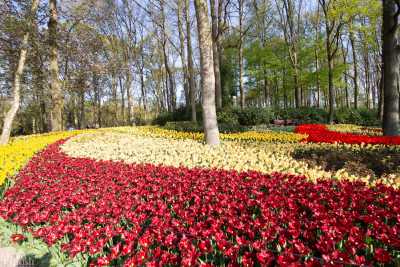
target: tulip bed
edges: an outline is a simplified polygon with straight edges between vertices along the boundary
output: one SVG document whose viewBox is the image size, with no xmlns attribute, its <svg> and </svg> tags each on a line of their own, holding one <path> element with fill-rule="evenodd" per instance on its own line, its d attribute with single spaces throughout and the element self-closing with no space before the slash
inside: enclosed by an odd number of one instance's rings
<svg viewBox="0 0 400 267">
<path fill-rule="evenodd" d="M 51 253 L 62 266 L 122 266 L 268 266 L 272 265 L 289 266 L 400 265 L 400 184 L 398 168 L 387 168 L 375 174 L 363 176 L 351 175 L 344 169 L 324 169 L 314 165 L 314 155 L 336 157 L 328 152 L 346 151 L 346 157 L 376 155 L 388 164 L 396 164 L 397 160 L 392 158 L 398 149 L 398 139 L 382 137 L 378 131 L 350 125 L 325 126 L 321 125 L 302 125 L 295 128 L 295 132 L 255 131 L 221 135 L 221 145 L 217 147 L 204 146 L 200 141 L 203 137 L 202 133 L 181 132 L 155 127 L 123 127 L 93 131 L 60 133 L 16 139 L 8 146 L 0 147 L 10 155 L 18 155 L 24 160 L 9 161 L 7 174 L 9 178 L 20 169 L 13 186 L 6 191 L 0 202 L 0 240 L 6 238 L 23 246 L 44 246 L 37 241 L 42 239 L 49 247 Z"/>
<path fill-rule="evenodd" d="M 80 255 L 91 265 L 159 266 L 170 265 L 192 266 L 196 265 L 207 266 L 218 265 L 239 266 L 269 265 L 296 266 L 395 264 L 400 261 L 400 192 L 394 188 L 381 185 L 367 187 L 361 182 L 322 180 L 313 183 L 308 181 L 302 176 L 276 173 L 264 174 L 254 171 L 241 172 L 200 168 L 170 167 L 150 164 L 126 164 L 121 162 L 99 161 L 86 158 L 73 158 L 62 152 L 60 148 L 64 140 L 54 144 L 35 156 L 19 174 L 14 186 L 5 193 L 4 199 L 0 201 L 0 215 L 5 219 L 20 225 L 48 244 L 58 246 L 72 257 Z"/>
<path fill-rule="evenodd" d="M 357 134 L 344 132 L 340 132 L 329 130 L 325 125 L 313 124 L 305 124 L 296 127 L 295 132 L 302 134 L 306 134 L 309 136 L 305 139 L 307 142 L 324 143 L 336 143 L 359 144 L 372 144 L 395 145 L 400 145 L 400 137 L 376 136 L 365 135 L 361 134 Z"/>
</svg>

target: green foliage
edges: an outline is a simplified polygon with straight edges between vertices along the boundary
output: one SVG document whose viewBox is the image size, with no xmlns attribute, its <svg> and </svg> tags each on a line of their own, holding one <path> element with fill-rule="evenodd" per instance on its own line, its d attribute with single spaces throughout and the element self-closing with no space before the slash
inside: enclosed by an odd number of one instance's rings
<svg viewBox="0 0 400 267">
<path fill-rule="evenodd" d="M 338 123 L 349 124 L 354 124 L 368 126 L 375 126 L 380 124 L 379 120 L 378 119 L 378 115 L 377 110 L 371 110 L 364 108 L 357 109 L 345 108 L 341 108 L 335 112 L 335 119 Z"/>
<path fill-rule="evenodd" d="M 326 123 L 328 116 L 328 112 L 323 109 L 312 107 L 303 107 L 299 108 L 295 108 L 281 109 L 275 111 L 275 118 L 278 119 L 282 119 L 286 120 L 288 119 L 295 120 L 299 123 Z"/>
<path fill-rule="evenodd" d="M 163 126 L 168 122 L 177 121 L 186 121 L 190 120 L 191 116 L 191 115 L 187 110 L 185 107 L 181 107 L 172 112 L 163 112 L 159 114 L 152 120 L 152 124 L 154 125 L 158 125 Z M 202 116 L 201 107 L 199 106 L 197 107 L 196 108 L 196 113 L 197 119 L 198 121 L 202 121 Z"/>
<path fill-rule="evenodd" d="M 265 108 L 249 107 L 248 108 L 240 109 L 236 109 L 235 112 L 238 118 L 239 125 L 252 126 L 250 125 L 268 124 L 273 116 L 270 110 Z"/>
<path fill-rule="evenodd" d="M 232 109 L 227 109 L 222 111 L 217 112 L 217 119 L 218 123 L 228 124 L 233 125 L 239 125 L 238 116 Z"/>
<path fill-rule="evenodd" d="M 190 122 L 192 121 L 180 121 L 178 122 L 167 122 L 164 127 L 165 128 L 171 130 L 189 132 L 203 132 L 203 127 L 201 124 Z M 229 133 L 242 132 L 246 130 L 247 130 L 247 128 L 237 124 L 219 123 L 218 126 L 220 132 L 223 133 Z"/>
</svg>

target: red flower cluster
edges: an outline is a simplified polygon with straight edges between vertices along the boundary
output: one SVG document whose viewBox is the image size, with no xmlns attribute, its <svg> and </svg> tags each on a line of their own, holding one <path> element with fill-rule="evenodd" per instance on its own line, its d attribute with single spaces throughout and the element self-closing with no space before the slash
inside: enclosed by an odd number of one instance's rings
<svg viewBox="0 0 400 267">
<path fill-rule="evenodd" d="M 389 263 L 400 254 L 400 191 L 380 185 L 371 189 L 358 182 L 319 181 L 315 184 L 307 181 L 304 177 L 276 173 L 268 175 L 250 171 L 239 173 L 235 171 L 178 168 L 149 165 L 124 164 L 116 162 L 71 158 L 60 152 L 59 143 L 50 146 L 31 160 L 29 164 L 20 172 L 15 185 L 6 192 L 4 199 L 0 201 L 0 215 L 5 219 L 23 226 L 50 245 L 57 243 L 72 257 L 78 253 L 88 253 L 92 265 L 101 266 L 115 264 L 157 266 L 172 265 L 191 266 L 195 265 L 204 266 L 222 265 L 233 266 L 275 265 L 286 266 L 335 266 L 347 264 Z"/>
<path fill-rule="evenodd" d="M 321 143 L 334 143 L 361 144 L 375 144 L 396 145 L 400 145 L 400 137 L 376 136 L 360 135 L 362 134 L 345 133 L 328 130 L 325 125 L 317 124 L 304 124 L 296 127 L 295 129 L 295 133 L 306 134 L 309 136 L 304 140 L 308 142 Z"/>
</svg>

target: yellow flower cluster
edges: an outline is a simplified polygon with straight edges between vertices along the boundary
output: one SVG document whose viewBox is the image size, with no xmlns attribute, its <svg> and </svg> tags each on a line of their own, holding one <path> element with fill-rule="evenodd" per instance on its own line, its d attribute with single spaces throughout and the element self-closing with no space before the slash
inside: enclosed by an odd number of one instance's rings
<svg viewBox="0 0 400 267">
<path fill-rule="evenodd" d="M 261 132 L 253 131 L 245 131 L 247 132 L 225 134 L 223 133 L 220 134 L 220 140 L 239 141 L 246 141 L 269 142 L 295 143 L 299 142 L 307 137 L 306 135 L 299 134 L 287 132 L 283 132 L 265 131 Z M 204 133 L 184 132 L 160 128 L 158 127 L 144 126 L 142 127 L 120 127 L 113 130 L 124 133 L 129 133 L 141 136 L 156 137 L 163 137 L 177 139 L 191 139 L 200 141 L 204 140 Z"/>
<path fill-rule="evenodd" d="M 2 185 L 7 177 L 10 177 L 16 174 L 20 168 L 24 166 L 33 155 L 44 148 L 49 144 L 68 137 L 75 135 L 83 131 L 71 131 L 67 132 L 56 132 L 47 134 L 39 135 L 33 135 L 14 138 L 11 139 L 10 143 L 0 146 L 0 185 Z"/>
<path fill-rule="evenodd" d="M 348 133 L 350 133 L 374 136 L 382 135 L 382 131 L 378 128 L 371 127 L 367 127 L 351 124 L 336 124 L 334 125 L 328 125 L 328 129 L 334 131 Z"/>
</svg>

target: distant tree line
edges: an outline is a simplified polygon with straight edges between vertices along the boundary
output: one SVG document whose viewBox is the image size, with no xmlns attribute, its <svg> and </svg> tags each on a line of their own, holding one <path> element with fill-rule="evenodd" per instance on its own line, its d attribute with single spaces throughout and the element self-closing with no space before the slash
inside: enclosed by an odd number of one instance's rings
<svg viewBox="0 0 400 267">
<path fill-rule="evenodd" d="M 383 123 L 385 135 L 399 134 L 399 68 L 397 39 L 399 0 L 310 0 L 145 0 L 97 1 L 91 0 L 69 1 L 43 0 L 19 1 L 5 0 L 0 2 L 0 116 L 2 132 L 1 143 L 7 142 L 10 133 L 36 133 L 62 130 L 70 127 L 79 128 L 127 125 L 147 122 L 158 114 L 184 108 L 189 120 L 196 121 L 196 105 L 202 105 L 204 130 L 211 133 L 210 143 L 217 143 L 218 131 L 215 112 L 233 107 L 245 108 L 253 106 L 278 109 L 309 107 L 319 107 L 329 111 L 328 122 L 333 122 L 335 111 L 342 108 L 353 109 L 374 109 Z"/>
</svg>

